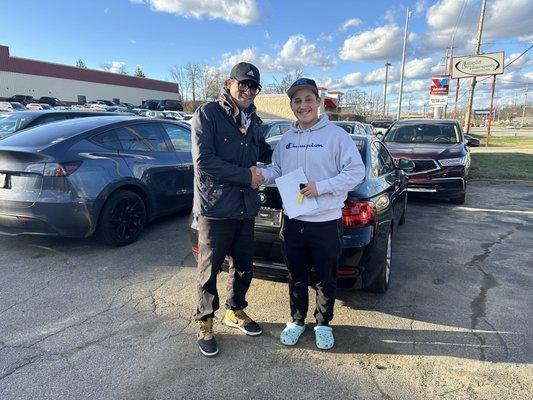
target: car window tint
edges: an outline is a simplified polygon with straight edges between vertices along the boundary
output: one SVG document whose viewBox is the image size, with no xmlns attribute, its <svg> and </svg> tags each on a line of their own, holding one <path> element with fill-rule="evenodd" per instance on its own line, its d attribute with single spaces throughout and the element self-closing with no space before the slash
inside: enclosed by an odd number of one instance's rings
<svg viewBox="0 0 533 400">
<path fill-rule="evenodd" d="M 90 139 L 100 146 L 109 149 L 116 150 L 120 150 L 122 149 L 120 141 L 119 142 L 115 129 L 95 136 Z"/>
<path fill-rule="evenodd" d="M 117 129 L 117 136 L 124 150 L 137 151 L 167 151 L 169 150 L 164 138 L 163 134 L 160 129 L 159 124 L 155 123 L 148 123 L 144 124 L 138 124 L 122 127 Z"/>
<path fill-rule="evenodd" d="M 175 151 L 180 152 L 190 152 L 192 147 L 191 144 L 191 135 L 190 131 L 183 127 L 178 125 L 170 124 L 162 124 L 169 137 L 174 147 Z"/>
<path fill-rule="evenodd" d="M 378 142 L 374 142 L 372 145 L 371 155 L 372 159 L 372 167 L 373 171 L 376 176 L 380 176 L 394 171 L 395 167 L 394 161 L 386 149 L 382 144 Z"/>
</svg>

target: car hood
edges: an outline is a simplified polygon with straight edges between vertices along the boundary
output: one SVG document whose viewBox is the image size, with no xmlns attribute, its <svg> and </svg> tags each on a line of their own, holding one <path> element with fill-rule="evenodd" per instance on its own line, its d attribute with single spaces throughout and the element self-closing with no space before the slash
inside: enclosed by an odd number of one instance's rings
<svg viewBox="0 0 533 400">
<path fill-rule="evenodd" d="M 386 142 L 385 145 L 394 158 L 405 158 L 414 159 L 433 158 L 437 159 L 444 158 L 460 157 L 466 154 L 465 146 L 461 143 L 455 144 L 427 143 L 408 143 Z"/>
</svg>

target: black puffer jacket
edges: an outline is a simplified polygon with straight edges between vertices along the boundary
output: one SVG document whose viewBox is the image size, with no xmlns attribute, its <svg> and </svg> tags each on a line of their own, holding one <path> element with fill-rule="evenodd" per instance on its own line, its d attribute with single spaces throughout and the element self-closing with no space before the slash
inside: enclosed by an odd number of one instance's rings
<svg viewBox="0 0 533 400">
<path fill-rule="evenodd" d="M 209 102 L 202 106 L 196 111 L 192 120 L 192 152 L 194 167 L 194 201 L 193 212 L 197 215 L 214 218 L 255 218 L 259 209 L 259 200 L 258 191 L 250 187 L 252 176 L 249 168 L 259 162 L 270 163 L 272 151 L 259 130 L 261 119 L 253 112 L 251 123 L 245 135 L 241 133 L 234 119 L 216 102 Z"/>
</svg>

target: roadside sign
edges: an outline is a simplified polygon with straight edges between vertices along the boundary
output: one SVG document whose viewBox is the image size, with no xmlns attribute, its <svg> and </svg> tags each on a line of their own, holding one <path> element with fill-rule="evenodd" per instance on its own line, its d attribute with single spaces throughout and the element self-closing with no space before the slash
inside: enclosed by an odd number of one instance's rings
<svg viewBox="0 0 533 400">
<path fill-rule="evenodd" d="M 485 54 L 459 57 L 453 57 L 452 66 L 452 78 L 454 79 L 477 76 L 496 75 L 504 73 L 504 52 L 497 52 L 495 53 L 489 53 Z"/>
<path fill-rule="evenodd" d="M 430 100 L 429 102 L 431 107 L 443 107 L 447 105 L 448 96 L 446 95 L 430 95 Z"/>
<path fill-rule="evenodd" d="M 449 90 L 449 76 L 447 75 L 434 75 L 436 76 L 432 76 L 432 83 L 430 87 L 430 95 L 447 95 Z"/>
</svg>

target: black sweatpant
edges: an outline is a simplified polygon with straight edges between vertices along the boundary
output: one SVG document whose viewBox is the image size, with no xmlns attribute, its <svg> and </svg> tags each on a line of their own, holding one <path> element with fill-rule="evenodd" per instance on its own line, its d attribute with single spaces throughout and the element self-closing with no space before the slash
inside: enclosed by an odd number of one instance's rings
<svg viewBox="0 0 533 400">
<path fill-rule="evenodd" d="M 204 320 L 214 316 L 214 312 L 219 309 L 219 297 L 217 289 L 217 275 L 226 256 L 229 256 L 229 272 L 226 308 L 234 310 L 244 309 L 248 304 L 245 299 L 246 294 L 252 280 L 253 270 L 254 219 L 209 219 L 198 216 L 198 245 L 199 249 L 197 269 L 198 275 L 197 285 L 198 293 L 198 303 L 194 318 L 198 320 Z"/>
<path fill-rule="evenodd" d="M 280 232 L 280 236 L 283 242 L 284 257 L 289 271 L 289 291 L 291 315 L 293 322 L 303 324 L 308 310 L 308 296 L 309 274 L 311 267 L 315 268 L 317 279 L 316 306 L 314 316 L 318 325 L 328 325 L 333 317 L 333 313 L 337 284 L 337 269 L 342 247 L 342 224 L 341 219 L 322 222 L 307 222 L 291 219 L 284 215 L 283 224 Z"/>
</svg>

